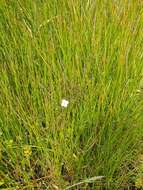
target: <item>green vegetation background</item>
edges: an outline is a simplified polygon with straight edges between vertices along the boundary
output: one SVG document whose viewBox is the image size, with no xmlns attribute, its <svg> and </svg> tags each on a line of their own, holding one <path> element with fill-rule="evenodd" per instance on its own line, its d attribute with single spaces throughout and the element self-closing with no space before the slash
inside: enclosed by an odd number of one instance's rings
<svg viewBox="0 0 143 190">
<path fill-rule="evenodd" d="M 60 189 L 110 189 L 130 189 L 134 186 L 143 187 L 142 143 L 143 121 L 143 87 L 142 83 L 143 65 L 143 0 L 137 0 L 132 1 L 124 0 L 54 0 L 0 0 L 0 7 L 0 185 L 1 189 L 9 189 L 30 190 L 37 189 L 44 190 L 49 189 L 53 190 Z M 69 101 L 68 107 L 64 109 L 60 106 L 63 98 Z M 96 180 L 95 176 L 105 176 L 101 180 Z M 79 182 L 83 184 L 75 185 Z M 76 186 L 70 188 L 72 184 Z"/>
</svg>

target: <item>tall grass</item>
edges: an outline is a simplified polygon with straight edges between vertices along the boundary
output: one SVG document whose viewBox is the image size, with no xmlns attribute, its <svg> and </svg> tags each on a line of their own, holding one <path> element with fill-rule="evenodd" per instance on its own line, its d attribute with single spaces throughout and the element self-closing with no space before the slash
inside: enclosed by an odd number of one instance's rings
<svg viewBox="0 0 143 190">
<path fill-rule="evenodd" d="M 110 190 L 130 188 L 135 185 L 136 178 L 141 171 L 137 169 L 142 146 L 143 118 L 143 91 L 141 86 L 143 66 L 143 4 L 142 0 L 127 1 L 123 0 L 117 1 L 95 0 L 58 0 L 16 0 L 0 0 L 0 57 L 1 61 L 0 66 L 0 188 L 5 189 L 17 189 L 22 190 L 45 189 L 101 189 L 105 188 Z M 67 108 L 61 107 L 61 101 L 64 98 L 70 102 Z M 93 180 L 98 176 L 105 176 L 99 180 Z"/>
</svg>

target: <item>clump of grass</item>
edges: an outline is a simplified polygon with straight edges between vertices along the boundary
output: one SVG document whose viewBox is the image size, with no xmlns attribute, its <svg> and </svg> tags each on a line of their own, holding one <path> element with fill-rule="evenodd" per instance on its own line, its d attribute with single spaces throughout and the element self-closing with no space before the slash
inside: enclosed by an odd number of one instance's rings
<svg viewBox="0 0 143 190">
<path fill-rule="evenodd" d="M 78 0 L 42 1 L 32 1 L 28 0 L 16 1 L 0 0 L 0 57 L 1 61 L 0 68 L 0 162 L 0 186 L 4 188 L 25 189 L 65 189 L 69 187 L 91 189 L 122 189 L 134 186 L 135 178 L 139 175 L 135 171 L 137 156 L 141 154 L 142 141 L 143 107 L 143 99 L 141 86 L 142 74 L 143 48 L 142 44 L 143 36 L 142 32 L 143 20 L 142 1 L 82 1 Z M 96 181 L 87 180 L 99 176 L 104 176 L 104 180 Z M 61 102 L 64 98 L 69 102 L 68 106 L 61 107 Z"/>
</svg>

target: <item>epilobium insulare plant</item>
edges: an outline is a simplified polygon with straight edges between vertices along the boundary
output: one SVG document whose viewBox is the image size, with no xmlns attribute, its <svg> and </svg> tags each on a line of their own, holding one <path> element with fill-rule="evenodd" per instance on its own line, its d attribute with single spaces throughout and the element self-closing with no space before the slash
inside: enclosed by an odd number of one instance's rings
<svg viewBox="0 0 143 190">
<path fill-rule="evenodd" d="M 61 104 L 62 107 L 66 108 L 68 106 L 69 102 L 68 100 L 64 99 L 62 99 Z"/>
</svg>

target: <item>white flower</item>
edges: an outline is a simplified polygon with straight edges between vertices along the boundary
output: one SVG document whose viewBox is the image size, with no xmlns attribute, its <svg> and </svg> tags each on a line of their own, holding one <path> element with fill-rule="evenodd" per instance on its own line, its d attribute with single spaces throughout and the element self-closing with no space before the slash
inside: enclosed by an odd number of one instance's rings
<svg viewBox="0 0 143 190">
<path fill-rule="evenodd" d="M 70 102 L 64 99 L 62 99 L 61 104 L 62 107 L 67 107 L 69 103 Z"/>
</svg>

